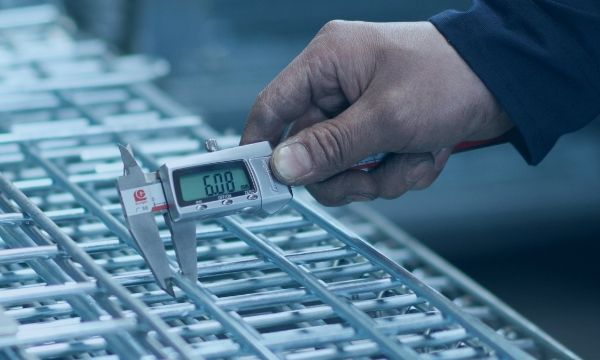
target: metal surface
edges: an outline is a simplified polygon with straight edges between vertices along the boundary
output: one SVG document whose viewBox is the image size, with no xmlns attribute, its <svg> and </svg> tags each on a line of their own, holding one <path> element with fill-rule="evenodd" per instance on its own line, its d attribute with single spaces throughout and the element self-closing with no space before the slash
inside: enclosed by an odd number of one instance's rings
<svg viewBox="0 0 600 360">
<path fill-rule="evenodd" d="M 377 214 L 362 206 L 334 210 L 336 221 L 309 200 L 296 200 L 280 213 L 265 219 L 244 215 L 203 222 L 197 227 L 198 281 L 194 284 L 176 272 L 173 276 L 174 299 L 159 288 L 134 245 L 122 216 L 114 181 L 122 169 L 116 142 L 132 144 L 137 159 L 151 172 L 167 160 L 203 151 L 205 139 L 215 137 L 223 145 L 237 141 L 218 134 L 198 118 L 192 117 L 148 83 L 139 82 L 157 75 L 151 71 L 140 76 L 109 84 L 99 74 L 89 76 L 74 89 L 70 81 L 57 80 L 50 89 L 44 79 L 31 80 L 26 88 L 14 85 L 0 103 L 0 289 L 0 358 L 16 359 L 61 358 L 257 358 L 316 359 L 365 358 L 480 359 L 572 358 L 576 356 Z M 80 47 L 76 34 L 68 31 L 52 6 L 0 13 L 0 42 L 13 41 L 2 48 L 8 59 L 38 69 L 56 60 L 36 54 L 26 58 L 11 54 L 19 39 L 35 36 L 43 44 L 52 43 L 55 32 L 74 50 Z M 162 217 L 156 217 L 161 240 L 167 249 L 170 267 L 174 268 L 175 257 L 170 234 Z M 101 45 L 94 55 L 110 63 L 114 57 Z M 78 64 L 77 51 L 54 56 Z"/>
</svg>

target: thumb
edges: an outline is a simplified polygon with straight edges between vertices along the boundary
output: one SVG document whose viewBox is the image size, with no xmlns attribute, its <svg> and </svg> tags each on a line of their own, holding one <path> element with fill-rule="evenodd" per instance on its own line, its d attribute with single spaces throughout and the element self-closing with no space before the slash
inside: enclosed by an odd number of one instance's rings
<svg viewBox="0 0 600 360">
<path fill-rule="evenodd" d="M 320 122 L 302 130 L 282 143 L 274 150 L 271 162 L 271 166 L 274 173 L 282 182 L 292 185 L 304 185 L 322 181 L 347 169 L 359 160 L 377 152 L 377 141 L 372 141 L 378 137 L 374 126 L 367 126 L 370 122 L 364 115 L 369 113 L 360 111 L 356 103 L 336 118 Z"/>
</svg>

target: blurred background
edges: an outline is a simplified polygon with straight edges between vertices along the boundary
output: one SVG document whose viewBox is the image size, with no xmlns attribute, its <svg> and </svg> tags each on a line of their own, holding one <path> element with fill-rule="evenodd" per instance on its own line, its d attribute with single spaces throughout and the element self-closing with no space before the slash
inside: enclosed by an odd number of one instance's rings
<svg viewBox="0 0 600 360">
<path fill-rule="evenodd" d="M 595 343 L 600 333 L 600 272 L 598 268 L 600 248 L 600 123 L 598 119 L 584 129 L 562 138 L 542 164 L 536 167 L 529 167 L 511 146 L 505 145 L 453 156 L 444 172 L 432 187 L 424 191 L 412 193 L 393 201 L 376 201 L 372 205 L 387 216 L 584 358 L 597 358 L 600 353 Z M 375 21 L 405 21 L 426 20 L 429 16 L 448 8 L 465 9 L 471 2 L 460 0 L 380 1 L 336 0 L 269 1 L 199 0 L 160 1 L 156 0 L 68 0 L 62 3 L 83 29 L 114 44 L 119 51 L 152 54 L 167 59 L 172 67 L 171 74 L 160 82 L 160 86 L 194 112 L 203 115 L 210 124 L 222 131 L 240 132 L 256 94 L 306 45 L 323 24 L 332 19 Z"/>
</svg>

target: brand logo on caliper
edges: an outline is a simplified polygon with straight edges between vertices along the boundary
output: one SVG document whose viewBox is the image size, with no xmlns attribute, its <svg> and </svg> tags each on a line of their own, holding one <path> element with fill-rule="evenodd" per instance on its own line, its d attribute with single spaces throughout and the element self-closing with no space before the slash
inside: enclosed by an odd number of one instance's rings
<svg viewBox="0 0 600 360">
<path fill-rule="evenodd" d="M 139 189 L 134 191 L 134 200 L 136 203 L 143 202 L 147 200 L 146 193 L 143 189 Z"/>
</svg>

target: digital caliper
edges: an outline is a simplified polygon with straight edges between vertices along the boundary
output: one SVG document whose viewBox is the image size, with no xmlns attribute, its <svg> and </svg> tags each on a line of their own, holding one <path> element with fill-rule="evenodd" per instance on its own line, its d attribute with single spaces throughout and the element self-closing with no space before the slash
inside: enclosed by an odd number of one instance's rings
<svg viewBox="0 0 600 360">
<path fill-rule="evenodd" d="M 167 162 L 155 172 L 145 173 L 136 161 L 129 147 L 119 146 L 124 166 L 124 175 L 118 178 L 117 182 L 121 203 L 129 230 L 138 248 L 162 289 L 173 295 L 172 274 L 155 217 L 156 213 L 162 213 L 171 234 L 171 238 L 181 273 L 193 282 L 197 281 L 197 261 L 196 220 L 206 219 L 241 213 L 252 213 L 263 217 L 274 213 L 285 206 L 293 197 L 292 188 L 280 182 L 273 176 L 270 166 L 272 150 L 267 141 L 219 150 L 215 139 L 209 139 L 204 143 L 208 152 Z M 369 171 L 377 167 L 387 154 L 381 153 L 366 158 L 354 165 L 351 169 Z M 502 137 L 490 140 L 460 143 L 453 149 L 457 152 L 503 142 Z"/>
<path fill-rule="evenodd" d="M 125 218 L 131 234 L 137 246 L 157 280 L 159 286 L 172 295 L 171 271 L 155 217 L 155 213 L 162 213 L 169 229 L 177 260 L 182 274 L 186 277 L 195 282 L 197 278 L 197 263 L 196 220 L 206 219 L 241 213 L 252 213 L 263 217 L 274 213 L 286 205 L 293 197 L 291 188 L 277 180 L 271 172 L 269 162 L 273 151 L 267 141 L 220 150 L 215 139 L 210 139 L 204 144 L 208 152 L 167 162 L 155 172 L 145 173 L 135 160 L 130 148 L 120 145 L 120 151 L 124 166 L 124 175 L 117 179 L 118 190 Z"/>
</svg>

